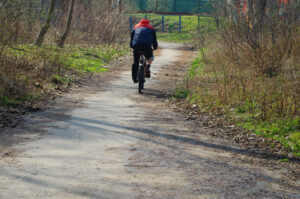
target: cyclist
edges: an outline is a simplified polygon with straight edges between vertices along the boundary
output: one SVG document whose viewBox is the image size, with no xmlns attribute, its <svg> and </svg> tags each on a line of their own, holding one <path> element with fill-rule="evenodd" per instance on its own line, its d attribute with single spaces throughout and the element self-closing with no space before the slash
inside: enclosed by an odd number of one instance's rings
<svg viewBox="0 0 300 199">
<path fill-rule="evenodd" d="M 138 82 L 137 78 L 139 63 L 140 56 L 140 52 L 143 52 L 147 60 L 147 65 L 145 73 L 145 77 L 150 78 L 151 76 L 150 67 L 154 58 L 153 53 L 153 48 L 155 50 L 158 48 L 158 44 L 155 30 L 154 29 L 150 24 L 149 20 L 147 19 L 142 19 L 134 28 L 134 29 L 131 34 L 131 36 L 130 47 L 133 48 L 134 62 L 132 66 L 132 78 L 134 83 Z"/>
</svg>

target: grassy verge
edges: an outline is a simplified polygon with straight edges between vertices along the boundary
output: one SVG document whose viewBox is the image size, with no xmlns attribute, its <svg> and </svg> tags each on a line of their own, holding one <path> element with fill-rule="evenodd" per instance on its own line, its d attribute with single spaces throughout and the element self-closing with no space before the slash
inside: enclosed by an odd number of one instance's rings
<svg viewBox="0 0 300 199">
<path fill-rule="evenodd" d="M 6 55 L 16 57 L 27 60 L 31 62 L 35 62 L 46 61 L 56 63 L 58 66 L 72 69 L 79 72 L 93 73 L 97 73 L 105 71 L 104 65 L 115 59 L 128 53 L 128 49 L 122 46 L 92 46 L 94 47 L 86 46 L 81 46 L 75 47 L 71 46 L 67 46 L 64 48 L 59 48 L 52 46 L 37 47 L 29 45 L 23 45 L 12 48 L 6 49 Z"/>
<path fill-rule="evenodd" d="M 182 43 L 186 44 L 193 43 L 196 37 L 197 39 L 197 34 L 195 33 L 177 33 L 179 32 L 171 33 L 163 33 L 159 32 L 157 35 L 159 41 L 169 42 Z"/>
<path fill-rule="evenodd" d="M 300 157 L 300 122 L 299 118 L 291 119 L 281 118 L 283 119 L 278 119 L 274 121 L 257 121 L 250 117 L 245 117 L 245 116 L 241 118 L 241 120 L 236 124 L 238 125 L 245 128 L 246 129 L 255 132 L 255 134 L 264 136 L 265 137 L 273 139 L 279 142 L 287 149 L 293 153 L 296 157 Z M 232 116 L 234 116 L 238 117 L 239 115 L 240 114 L 236 114 Z M 277 147 L 275 146 L 270 146 L 273 147 Z"/>
<path fill-rule="evenodd" d="M 183 99 L 188 103 L 192 105 L 196 104 L 202 111 L 213 112 L 218 112 L 227 115 L 228 120 L 236 125 L 253 132 L 258 136 L 262 136 L 266 138 L 270 138 L 277 141 L 286 149 L 285 151 L 291 152 L 296 157 L 300 157 L 300 119 L 295 112 L 295 114 L 290 114 L 280 115 L 275 111 L 279 110 L 275 107 L 282 106 L 281 102 L 274 93 L 264 97 L 266 98 L 271 98 L 269 107 L 268 119 L 263 117 L 262 116 L 260 101 L 261 93 L 252 93 L 249 99 L 246 94 L 239 96 L 236 92 L 238 91 L 232 91 L 228 99 L 224 100 L 225 98 L 224 89 L 231 89 L 228 85 L 224 87 L 220 86 L 219 83 L 224 84 L 233 80 L 232 73 L 229 79 L 223 77 L 220 73 L 219 69 L 212 69 L 213 67 L 207 57 L 203 57 L 203 52 L 209 51 L 206 49 L 201 52 L 191 65 L 186 77 L 186 85 L 183 85 L 177 88 L 174 93 L 174 97 L 178 99 Z M 282 79 L 268 79 L 268 84 L 273 81 L 277 82 L 281 80 L 281 85 L 285 86 L 281 76 Z M 257 80 L 259 86 L 264 86 L 262 80 Z M 279 146 L 272 145 L 271 148 L 275 148 Z M 294 105 L 290 102 L 290 109 Z M 219 92 L 217 87 L 221 87 Z M 284 101 L 284 103 L 289 103 L 289 101 Z"/>
<path fill-rule="evenodd" d="M 20 45 L 9 48 L 6 48 L 0 58 L 3 67 L 0 70 L 0 105 L 5 106 L 11 106 L 20 105 L 27 101 L 32 101 L 41 99 L 41 97 L 51 93 L 60 86 L 69 85 L 79 78 L 86 74 L 90 74 L 99 73 L 107 71 L 106 65 L 110 62 L 123 56 L 129 52 L 128 48 L 116 45 L 112 46 L 105 45 L 101 46 L 67 46 L 63 49 L 52 46 L 37 47 L 29 45 Z"/>
</svg>

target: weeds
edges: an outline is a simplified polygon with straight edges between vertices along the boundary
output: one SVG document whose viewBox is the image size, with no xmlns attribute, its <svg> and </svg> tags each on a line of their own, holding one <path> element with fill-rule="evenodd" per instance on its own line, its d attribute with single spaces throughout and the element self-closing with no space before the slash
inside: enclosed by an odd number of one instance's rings
<svg viewBox="0 0 300 199">
<path fill-rule="evenodd" d="M 287 17 L 282 17 L 274 7 L 274 13 L 267 15 L 260 13 L 254 11 L 253 15 L 241 16 L 238 18 L 227 18 L 218 12 L 215 19 L 219 21 L 219 29 L 217 35 L 211 35 L 210 41 L 214 41 L 207 45 L 201 45 L 207 47 L 207 50 L 202 51 L 192 65 L 188 74 L 185 86 L 189 93 L 187 100 L 211 111 L 217 111 L 230 116 L 239 125 L 260 135 L 271 138 L 278 141 L 285 147 L 292 151 L 296 156 L 300 156 L 299 134 L 300 130 L 300 61 L 299 63 L 300 53 L 299 19 L 295 14 L 300 5 L 291 3 L 285 10 Z M 271 12 L 272 4 L 266 4 L 267 8 Z M 261 22 L 253 19 L 262 15 Z"/>
</svg>

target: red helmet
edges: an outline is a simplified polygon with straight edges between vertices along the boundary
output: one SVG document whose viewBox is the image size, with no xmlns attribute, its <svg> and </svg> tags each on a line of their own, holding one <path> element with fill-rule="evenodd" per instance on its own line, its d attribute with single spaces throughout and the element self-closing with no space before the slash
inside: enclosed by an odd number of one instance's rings
<svg viewBox="0 0 300 199">
<path fill-rule="evenodd" d="M 149 25 L 150 23 L 148 19 L 142 19 L 142 21 L 141 19 L 139 23 L 142 24 Z"/>
<path fill-rule="evenodd" d="M 135 27 L 135 29 L 140 27 L 144 27 L 152 29 L 154 28 L 150 25 L 150 21 L 147 19 L 142 19 L 141 21 L 140 19 L 139 25 L 138 23 Z"/>
</svg>

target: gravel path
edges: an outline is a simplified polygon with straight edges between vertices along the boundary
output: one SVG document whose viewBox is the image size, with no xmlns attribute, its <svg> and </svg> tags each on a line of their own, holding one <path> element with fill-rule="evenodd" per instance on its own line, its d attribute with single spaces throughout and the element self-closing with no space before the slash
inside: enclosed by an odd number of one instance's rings
<svg viewBox="0 0 300 199">
<path fill-rule="evenodd" d="M 216 198 L 300 198 L 300 180 L 290 175 L 289 167 L 284 164 L 277 167 L 270 166 L 269 161 L 246 155 L 242 149 L 232 146 L 227 142 L 209 137 L 205 129 L 194 129 L 190 127 L 179 113 L 175 113 L 168 108 L 162 99 L 166 85 L 172 84 L 178 73 L 186 68 L 177 66 L 193 59 L 194 52 L 179 50 L 181 45 L 169 44 L 164 43 L 153 67 L 153 78 L 145 84 L 149 89 L 142 96 L 137 94 L 137 85 L 133 85 L 128 71 L 122 73 L 115 79 L 100 87 L 84 87 L 80 93 L 72 92 L 61 99 L 56 105 L 44 112 L 29 115 L 25 124 L 14 130 L 6 130 L 13 142 L 19 143 L 8 149 L 2 146 L 2 159 L 0 159 L 0 199 L 29 198 L 74 199 L 109 198 L 114 199 L 137 198 L 143 199 L 174 198 L 182 199 L 205 198 L 211 199 Z"/>
</svg>

